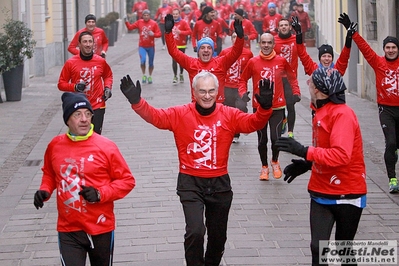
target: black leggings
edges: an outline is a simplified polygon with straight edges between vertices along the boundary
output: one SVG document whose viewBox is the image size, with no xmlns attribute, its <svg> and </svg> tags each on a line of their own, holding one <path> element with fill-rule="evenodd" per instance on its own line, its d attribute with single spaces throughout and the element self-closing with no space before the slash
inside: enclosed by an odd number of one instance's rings
<svg viewBox="0 0 399 266">
<path fill-rule="evenodd" d="M 174 74 L 174 76 L 177 76 L 177 63 L 173 58 L 172 61 L 172 67 Z M 180 70 L 180 74 L 184 74 L 183 73 L 184 68 L 180 65 L 179 66 Z M 185 48 L 177 48 L 184 53 L 185 53 Z"/>
<path fill-rule="evenodd" d="M 102 266 L 111 266 L 113 261 L 114 239 L 114 231 L 97 235 L 90 235 L 82 231 L 77 231 L 75 232 L 59 232 L 58 236 L 60 255 L 61 262 L 63 266 L 86 266 L 86 256 L 89 255 L 90 263 L 91 265 Z"/>
<path fill-rule="evenodd" d="M 284 116 L 285 109 L 279 109 L 277 110 L 273 110 L 272 114 L 270 118 L 265 127 L 257 131 L 258 139 L 258 150 L 262 164 L 262 166 L 268 166 L 268 162 L 267 155 L 268 151 L 267 150 L 268 137 L 267 132 L 268 124 L 270 128 L 271 143 L 272 155 L 272 161 L 278 161 L 279 152 L 277 148 L 275 147 L 275 143 L 281 135 L 282 129 L 282 123 Z M 254 107 L 254 113 L 257 111 Z"/>
<path fill-rule="evenodd" d="M 260 37 L 263 33 L 263 21 L 254 21 L 253 24 L 258 34 L 257 37 L 257 43 L 259 43 L 260 39 Z"/>
<path fill-rule="evenodd" d="M 163 23 L 158 23 L 159 28 L 161 32 L 161 37 L 163 46 L 165 46 L 165 24 Z"/>
<path fill-rule="evenodd" d="M 336 224 L 335 240 L 354 240 L 355 236 L 363 209 L 349 204 L 324 205 L 320 204 L 313 200 L 311 200 L 310 207 L 310 221 L 311 239 L 312 265 L 320 265 L 319 260 L 319 240 L 330 240 L 330 237 L 334 223 Z M 356 265 L 355 263 L 350 265 Z"/>
<path fill-rule="evenodd" d="M 94 114 L 94 115 L 92 119 L 92 123 L 94 126 L 94 132 L 95 132 L 101 135 L 103 123 L 105 112 L 105 108 L 101 108 L 93 110 Z"/>
<path fill-rule="evenodd" d="M 378 105 L 379 109 L 379 118 L 381 126 L 385 139 L 385 146 L 384 159 L 386 167 L 388 178 L 396 178 L 395 166 L 397 162 L 398 158 L 396 153 L 399 146 L 399 106 L 392 106 Z"/>
<path fill-rule="evenodd" d="M 293 132 L 296 119 L 295 103 L 294 100 L 293 95 L 292 88 L 287 78 L 282 78 L 283 83 L 285 100 L 286 100 L 287 118 L 288 132 Z"/>
</svg>

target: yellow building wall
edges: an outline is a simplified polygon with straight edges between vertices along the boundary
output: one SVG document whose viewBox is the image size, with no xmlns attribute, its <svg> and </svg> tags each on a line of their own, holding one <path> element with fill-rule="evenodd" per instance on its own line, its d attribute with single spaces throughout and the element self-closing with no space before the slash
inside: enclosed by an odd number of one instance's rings
<svg viewBox="0 0 399 266">
<path fill-rule="evenodd" d="M 11 12 L 12 8 L 12 1 L 8 0 L 0 0 L 0 8 L 1 6 L 0 13 L 0 25 L 4 25 L 7 17 L 8 15 L 8 18 L 11 18 L 12 14 Z M 3 32 L 3 29 L 0 29 L 0 32 Z M 6 11 L 9 11 L 7 15 Z"/>
<path fill-rule="evenodd" d="M 54 17 L 53 10 L 53 2 L 52 0 L 48 0 L 48 9 L 46 12 L 45 32 L 46 36 L 46 44 L 49 44 L 54 42 L 54 34 L 53 17 Z"/>
</svg>

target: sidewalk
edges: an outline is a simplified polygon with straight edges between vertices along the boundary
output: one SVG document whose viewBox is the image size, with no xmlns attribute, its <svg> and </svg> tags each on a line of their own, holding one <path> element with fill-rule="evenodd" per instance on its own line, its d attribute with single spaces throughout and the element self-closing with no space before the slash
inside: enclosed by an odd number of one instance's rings
<svg viewBox="0 0 399 266">
<path fill-rule="evenodd" d="M 181 205 L 175 191 L 178 171 L 178 159 L 172 132 L 159 130 L 148 124 L 135 113 L 119 89 L 120 78 L 129 73 L 133 80 L 142 79 L 137 48 L 138 34 L 126 34 L 108 50 L 107 59 L 114 73 L 113 96 L 108 102 L 102 134 L 116 142 L 135 176 L 137 185 L 129 195 L 115 204 L 116 219 L 114 266 L 175 266 L 184 265 L 183 237 L 185 224 Z M 61 67 L 54 67 L 45 78 L 32 78 L 30 87 L 24 88 L 21 102 L 5 102 L 0 105 L 0 194 L 0 265 L 60 265 L 58 250 L 56 226 L 57 213 L 54 196 L 39 211 L 33 207 L 33 195 L 40 185 L 42 160 L 47 144 L 56 135 L 67 131 L 63 122 L 60 97 L 62 93 L 56 88 Z M 260 160 L 258 155 L 256 132 L 240 138 L 240 142 L 231 146 L 229 168 L 234 194 L 234 198 L 230 214 L 227 243 L 222 265 L 310 265 L 309 196 L 307 190 L 308 172 L 289 185 L 282 180 L 259 181 Z M 362 128 L 367 173 L 368 201 L 359 225 L 357 240 L 399 240 L 399 196 L 389 194 L 383 158 L 384 140 L 379 124 L 376 104 L 349 94 L 346 101 L 355 110 Z M 156 43 L 155 66 L 152 85 L 143 84 L 142 95 L 151 104 L 157 107 L 166 107 L 190 102 L 190 91 L 187 73 L 184 73 L 185 83 L 173 85 L 172 60 L 159 39 Z M 311 116 L 309 106 L 309 97 L 302 65 L 299 65 L 299 81 L 302 92 L 302 101 L 296 105 L 297 117 L 295 136 L 302 144 L 311 144 Z M 292 156 L 281 152 L 280 159 L 282 167 L 290 163 Z M 308 48 L 309 54 L 317 60 L 317 48 Z M 186 52 L 189 56 L 196 56 L 190 47 Z M 260 51 L 253 48 L 254 56 Z"/>
</svg>

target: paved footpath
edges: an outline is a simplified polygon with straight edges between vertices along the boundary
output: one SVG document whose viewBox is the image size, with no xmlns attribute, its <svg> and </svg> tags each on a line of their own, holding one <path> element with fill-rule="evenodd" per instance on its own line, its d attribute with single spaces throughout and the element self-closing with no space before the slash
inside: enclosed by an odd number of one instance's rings
<svg viewBox="0 0 399 266">
<path fill-rule="evenodd" d="M 178 160 L 172 133 L 160 130 L 146 123 L 133 112 L 119 89 L 119 82 L 123 75 L 130 74 L 133 79 L 141 79 L 137 46 L 138 34 L 127 34 L 118 40 L 108 53 L 108 60 L 114 72 L 113 96 L 108 102 L 102 134 L 117 143 L 128 163 L 136 179 L 137 185 L 129 195 L 115 204 L 117 220 L 114 265 L 149 266 L 173 266 L 184 265 L 183 237 L 184 233 L 184 219 L 181 206 L 175 191 L 178 171 Z M 57 88 L 57 81 L 61 67 L 54 67 L 46 77 L 31 78 L 30 86 L 23 89 L 22 102 L 3 102 L 0 108 L 0 265 L 60 265 L 55 227 L 57 216 L 55 200 L 51 198 L 42 209 L 36 210 L 33 205 L 33 195 L 40 185 L 42 158 L 48 142 L 56 135 L 67 131 L 63 123 L 60 97 L 62 93 Z M 256 133 L 241 137 L 239 143 L 231 145 L 229 171 L 231 176 L 234 195 L 230 216 L 226 249 L 221 265 L 310 265 L 309 197 L 307 191 L 309 173 L 297 178 L 293 183 L 288 184 L 282 180 L 258 181 L 260 161 L 257 150 Z M 399 196 L 389 194 L 383 158 L 384 140 L 378 121 L 378 111 L 375 104 L 347 93 L 347 102 L 356 111 L 362 128 L 367 168 L 368 202 L 361 219 L 356 240 L 399 240 Z M 185 83 L 172 85 L 171 59 L 166 50 L 162 50 L 161 40 L 157 40 L 153 85 L 143 85 L 142 94 L 153 106 L 162 107 L 186 103 L 191 99 L 187 73 Z M 302 144 L 311 144 L 311 127 L 308 92 L 302 66 L 299 67 L 299 80 L 302 91 L 302 101 L 296 105 L 297 117 L 295 136 Z M 281 152 L 280 161 L 283 168 L 289 163 L 293 156 Z M 317 49 L 307 48 L 313 58 L 317 58 Z M 188 49 L 187 54 L 194 56 L 192 49 Z M 258 50 L 253 47 L 254 54 L 258 54 Z"/>
</svg>

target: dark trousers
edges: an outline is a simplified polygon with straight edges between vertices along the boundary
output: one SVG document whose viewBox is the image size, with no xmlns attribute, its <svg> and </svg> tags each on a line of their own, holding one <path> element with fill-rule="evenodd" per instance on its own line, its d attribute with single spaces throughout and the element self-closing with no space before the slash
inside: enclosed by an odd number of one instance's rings
<svg viewBox="0 0 399 266">
<path fill-rule="evenodd" d="M 272 161 L 278 161 L 279 152 L 277 148 L 275 147 L 275 143 L 281 135 L 282 129 L 282 123 L 284 118 L 284 114 L 285 110 L 283 109 L 279 109 L 277 110 L 273 110 L 272 114 L 267 124 L 262 129 L 257 131 L 258 139 L 258 150 L 262 164 L 262 166 L 268 166 L 267 150 L 268 136 L 267 131 L 269 125 L 270 128 L 271 147 L 272 151 Z M 257 111 L 254 107 L 254 113 Z"/>
<path fill-rule="evenodd" d="M 216 47 L 216 55 L 219 55 L 222 50 L 222 40 L 223 42 L 222 38 L 218 37 L 217 36 Z"/>
<path fill-rule="evenodd" d="M 334 223 L 336 224 L 335 240 L 354 240 L 355 236 L 363 209 L 349 204 L 323 205 L 311 200 L 310 209 L 311 248 L 312 256 L 312 266 L 321 265 L 319 262 L 319 240 L 329 240 Z M 348 264 L 341 264 L 344 265 L 350 265 Z M 356 264 L 349 264 L 352 265 L 358 265 Z"/>
<path fill-rule="evenodd" d="M 61 262 L 63 266 L 86 266 L 86 256 L 89 255 L 90 263 L 91 265 L 100 266 L 108 266 L 112 265 L 113 252 L 114 248 L 114 231 L 97 235 L 89 235 L 83 231 L 78 231 L 74 232 L 59 232 L 58 235 L 59 246 Z"/>
<path fill-rule="evenodd" d="M 162 43 L 165 47 L 165 24 L 163 23 L 158 23 L 158 25 L 160 29 L 162 36 L 161 34 Z"/>
<path fill-rule="evenodd" d="M 257 43 L 259 43 L 260 39 L 260 37 L 263 33 L 263 21 L 254 21 L 253 24 L 258 34 L 257 37 Z"/>
<path fill-rule="evenodd" d="M 222 177 L 210 178 L 201 178 L 179 174 L 177 192 L 183 207 L 186 225 L 184 239 L 185 257 L 187 266 L 219 266 L 221 260 L 223 255 L 227 238 L 227 227 L 229 211 L 231 206 L 233 195 L 230 185 L 230 178 L 226 175 Z M 204 241 L 205 232 L 208 234 L 206 251 L 204 259 Z"/>
<path fill-rule="evenodd" d="M 174 74 L 174 76 L 177 76 L 177 63 L 173 58 L 172 61 L 172 67 Z M 184 70 L 182 66 L 180 64 L 179 66 L 180 70 L 180 74 L 183 74 L 183 70 Z M 179 50 L 183 52 L 184 54 L 185 52 L 185 48 L 179 48 Z"/>
<path fill-rule="evenodd" d="M 384 159 L 386 167 L 388 178 L 396 178 L 396 174 L 395 167 L 398 159 L 397 154 L 397 150 L 399 147 L 399 106 L 394 106 L 378 105 L 379 109 L 379 117 L 380 123 L 385 139 L 385 146 Z"/>
<path fill-rule="evenodd" d="M 92 119 L 92 123 L 94 126 L 94 132 L 95 132 L 101 135 L 103 123 L 105 112 L 105 108 L 101 108 L 93 110 L 94 114 L 93 118 Z"/>
<path fill-rule="evenodd" d="M 224 93 L 225 99 L 223 103 L 224 105 L 236 108 L 246 113 L 248 112 L 247 105 L 247 103 L 245 102 L 239 97 L 238 88 L 234 88 L 226 87 L 224 89 Z M 235 137 L 239 137 L 240 135 L 238 132 L 236 135 L 235 133 Z"/>
<path fill-rule="evenodd" d="M 287 78 L 282 78 L 284 91 L 284 94 L 286 102 L 287 116 L 288 132 L 293 132 L 296 119 L 295 103 L 294 100 L 293 95 L 292 88 Z"/>
</svg>

